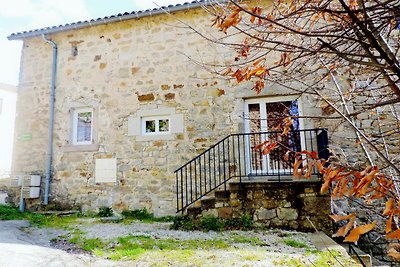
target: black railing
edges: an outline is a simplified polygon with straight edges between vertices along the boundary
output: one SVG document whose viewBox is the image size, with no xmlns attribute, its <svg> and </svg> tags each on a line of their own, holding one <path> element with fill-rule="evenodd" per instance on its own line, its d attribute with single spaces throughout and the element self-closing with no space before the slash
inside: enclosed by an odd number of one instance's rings
<svg viewBox="0 0 400 267">
<path fill-rule="evenodd" d="M 351 243 L 349 243 L 349 254 L 351 255 L 355 255 L 357 258 L 359 262 L 363 267 L 367 267 L 367 264 L 364 262 L 362 257 L 360 256 L 355 248 L 355 247 L 358 248 L 358 247 Z"/>
<path fill-rule="evenodd" d="M 232 134 L 226 137 L 175 171 L 176 177 L 176 188 L 177 212 L 182 212 L 190 205 L 209 193 L 217 189 L 227 192 L 227 182 L 236 177 L 241 183 L 243 179 L 250 180 L 260 177 L 270 177 L 269 180 L 278 182 L 291 179 L 293 173 L 294 153 L 304 150 L 313 151 L 318 151 L 320 156 L 326 158 L 327 152 L 328 137 L 326 129 L 311 129 L 309 130 L 298 130 L 289 132 L 286 136 L 282 136 L 280 132 L 268 132 L 254 133 Z M 268 140 L 271 142 L 276 142 L 280 145 L 264 156 L 263 149 L 257 149 L 254 147 Z M 316 178 L 318 173 L 316 169 L 313 172 Z M 293 151 L 285 156 L 288 150 Z"/>
</svg>

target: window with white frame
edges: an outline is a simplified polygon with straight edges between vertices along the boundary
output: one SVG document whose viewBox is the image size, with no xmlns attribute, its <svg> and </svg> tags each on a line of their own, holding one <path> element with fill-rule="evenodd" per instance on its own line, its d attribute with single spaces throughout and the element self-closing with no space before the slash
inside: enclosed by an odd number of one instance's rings
<svg viewBox="0 0 400 267">
<path fill-rule="evenodd" d="M 141 123 L 142 135 L 166 134 L 170 133 L 170 120 L 169 116 L 156 116 L 152 117 L 143 117 L 141 118 L 142 122 Z"/>
<path fill-rule="evenodd" d="M 73 110 L 72 119 L 72 145 L 87 145 L 92 144 L 93 136 L 93 108 L 78 108 Z"/>
</svg>

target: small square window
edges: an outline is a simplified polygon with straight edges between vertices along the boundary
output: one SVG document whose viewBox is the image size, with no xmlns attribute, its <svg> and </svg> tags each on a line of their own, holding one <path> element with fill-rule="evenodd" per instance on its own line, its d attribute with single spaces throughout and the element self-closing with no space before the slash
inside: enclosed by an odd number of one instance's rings
<svg viewBox="0 0 400 267">
<path fill-rule="evenodd" d="M 93 136 L 93 110 L 90 108 L 83 108 L 81 109 L 75 109 L 73 112 L 72 121 L 73 119 L 72 128 L 72 141 L 73 145 L 83 145 L 92 144 Z"/>
<path fill-rule="evenodd" d="M 142 120 L 142 131 L 143 135 L 160 134 L 170 133 L 170 128 L 169 123 L 170 119 L 167 117 L 143 117 Z"/>
</svg>

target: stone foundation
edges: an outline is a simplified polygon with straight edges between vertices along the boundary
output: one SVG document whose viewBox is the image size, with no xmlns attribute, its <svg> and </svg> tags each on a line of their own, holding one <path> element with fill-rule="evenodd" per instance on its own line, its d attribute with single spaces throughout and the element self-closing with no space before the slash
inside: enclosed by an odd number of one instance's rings
<svg viewBox="0 0 400 267">
<path fill-rule="evenodd" d="M 245 214 L 251 215 L 255 223 L 268 227 L 273 228 L 291 229 L 303 231 L 322 231 L 328 234 L 332 234 L 332 223 L 328 215 L 331 214 L 330 199 L 329 194 L 319 194 L 321 182 L 315 181 L 287 181 L 283 182 L 254 182 L 232 183 L 229 185 L 230 195 L 228 198 L 220 198 L 216 195 L 214 207 L 207 205 L 203 205 L 202 215 L 215 215 L 221 218 L 227 219 L 240 217 Z M 210 198 L 205 201 L 210 203 Z"/>
</svg>

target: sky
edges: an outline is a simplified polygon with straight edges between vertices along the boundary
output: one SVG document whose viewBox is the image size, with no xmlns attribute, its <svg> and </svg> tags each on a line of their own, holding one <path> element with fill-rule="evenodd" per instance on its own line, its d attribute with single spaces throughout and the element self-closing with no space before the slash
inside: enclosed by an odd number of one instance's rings
<svg viewBox="0 0 400 267">
<path fill-rule="evenodd" d="M 0 10 L 0 83 L 4 83 L 14 85 L 18 85 L 19 68 L 22 41 L 8 41 L 6 37 L 12 33 L 73 22 L 112 15 L 115 14 L 140 10 L 173 4 L 183 3 L 189 1 L 181 0 L 2 0 Z"/>
</svg>

